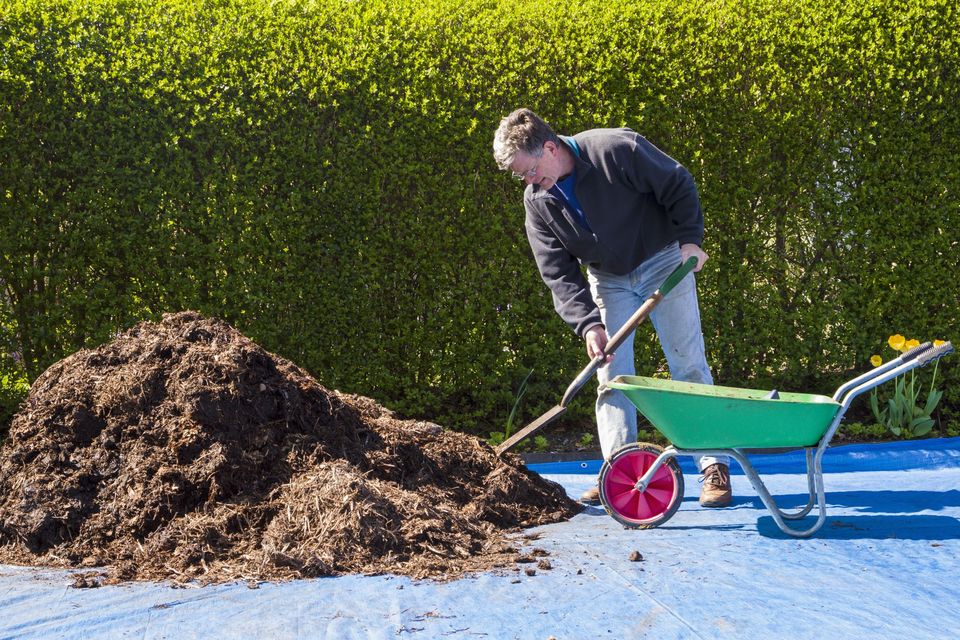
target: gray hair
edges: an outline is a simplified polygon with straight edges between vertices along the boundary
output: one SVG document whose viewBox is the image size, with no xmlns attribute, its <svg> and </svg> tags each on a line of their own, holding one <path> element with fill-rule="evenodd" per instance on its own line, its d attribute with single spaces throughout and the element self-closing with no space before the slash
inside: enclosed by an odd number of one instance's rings
<svg viewBox="0 0 960 640">
<path fill-rule="evenodd" d="M 518 152 L 523 152 L 534 157 L 540 157 L 543 152 L 543 145 L 550 140 L 559 145 L 560 141 L 553 129 L 541 118 L 528 108 L 521 108 L 514 111 L 501 120 L 494 136 L 493 147 L 494 158 L 501 170 L 508 170 L 512 164 Z"/>
</svg>

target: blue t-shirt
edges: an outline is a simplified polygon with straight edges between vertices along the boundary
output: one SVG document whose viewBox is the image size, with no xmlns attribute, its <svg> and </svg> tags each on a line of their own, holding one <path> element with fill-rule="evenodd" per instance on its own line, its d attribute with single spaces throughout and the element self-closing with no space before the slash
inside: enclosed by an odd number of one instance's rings
<svg viewBox="0 0 960 640">
<path fill-rule="evenodd" d="M 557 182 L 549 191 L 549 192 L 560 200 L 578 223 L 588 231 L 592 232 L 581 206 L 574 192 L 574 186 L 576 179 L 576 170 L 563 180 Z"/>
</svg>

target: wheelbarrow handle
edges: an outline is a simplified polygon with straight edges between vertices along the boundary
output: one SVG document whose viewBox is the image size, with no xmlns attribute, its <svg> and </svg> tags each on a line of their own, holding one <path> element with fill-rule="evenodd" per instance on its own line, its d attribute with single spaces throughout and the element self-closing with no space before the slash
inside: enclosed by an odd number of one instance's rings
<svg viewBox="0 0 960 640">
<path fill-rule="evenodd" d="M 925 351 L 918 356 L 918 366 L 925 366 L 931 362 L 949 354 L 953 353 L 954 349 L 951 342 L 947 341 L 937 346 L 936 346 L 929 350 Z"/>
<path fill-rule="evenodd" d="M 900 357 L 901 362 L 907 362 L 922 355 L 924 353 L 933 348 L 933 344 L 930 342 L 925 342 L 903 353 Z"/>
<path fill-rule="evenodd" d="M 954 349 L 951 342 L 948 341 L 933 347 L 929 342 L 920 345 L 910 350 L 901 356 L 854 379 L 841 386 L 833 396 L 833 400 L 842 403 L 846 408 L 854 397 L 874 388 L 895 377 L 917 368 L 922 367 L 947 355 L 953 353 Z"/>
<path fill-rule="evenodd" d="M 846 382 L 837 389 L 833 396 L 834 401 L 840 402 L 851 389 L 857 388 L 864 383 L 873 380 L 878 380 L 887 373 L 903 365 L 919 358 L 934 348 L 932 342 L 925 342 L 910 349 L 899 356 L 874 368 L 851 380 Z M 914 366 L 922 366 L 928 362 L 924 360 L 922 364 L 918 361 Z M 939 358 L 948 352 L 940 352 Z"/>
</svg>

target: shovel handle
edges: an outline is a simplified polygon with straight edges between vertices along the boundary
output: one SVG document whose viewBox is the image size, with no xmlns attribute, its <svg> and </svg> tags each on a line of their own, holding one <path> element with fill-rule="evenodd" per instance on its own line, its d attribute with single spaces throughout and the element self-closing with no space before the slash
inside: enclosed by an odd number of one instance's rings
<svg viewBox="0 0 960 640">
<path fill-rule="evenodd" d="M 623 341 L 647 316 L 650 312 L 696 265 L 698 261 L 696 257 L 690 257 L 687 261 L 677 267 L 651 297 L 647 299 L 622 328 L 608 342 L 603 355 L 596 356 L 580 373 L 567 389 L 560 403 L 496 447 L 496 455 L 501 455 L 523 439 L 531 435 L 564 413 L 567 407 L 581 387 L 592 378 L 595 372 L 604 365 L 607 356 L 615 351 Z"/>
<path fill-rule="evenodd" d="M 616 351 L 623 342 L 649 314 L 660 301 L 665 296 L 689 273 L 694 269 L 698 262 L 696 256 L 691 256 L 688 260 L 680 265 L 670 274 L 659 288 L 641 306 L 608 342 L 603 353 L 608 356 Z"/>
<path fill-rule="evenodd" d="M 690 257 L 687 261 L 678 266 L 666 279 L 662 285 L 653 293 L 606 344 L 603 354 L 594 358 L 580 373 L 567 389 L 561 401 L 559 406 L 566 407 L 583 385 L 590 380 L 596 371 L 604 365 L 607 357 L 615 352 L 626 338 L 631 334 L 656 306 L 696 265 L 699 260 L 695 257 Z"/>
<path fill-rule="evenodd" d="M 693 255 L 671 273 L 660 287 L 659 290 L 662 296 L 666 296 L 683 278 L 695 268 L 698 262 L 698 258 Z"/>
</svg>

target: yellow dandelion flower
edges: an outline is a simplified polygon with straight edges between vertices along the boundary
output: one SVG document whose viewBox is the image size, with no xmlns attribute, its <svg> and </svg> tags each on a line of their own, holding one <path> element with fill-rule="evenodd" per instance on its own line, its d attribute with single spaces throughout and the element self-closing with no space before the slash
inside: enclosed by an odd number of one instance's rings
<svg viewBox="0 0 960 640">
<path fill-rule="evenodd" d="M 877 355 L 873 355 L 870 359 L 870 363 L 875 367 L 876 367 L 880 366 L 883 362 L 881 356 Z"/>
<path fill-rule="evenodd" d="M 944 342 L 946 341 L 937 339 L 933 341 L 933 343 L 934 347 L 938 347 L 944 344 L 946 343 Z"/>
<path fill-rule="evenodd" d="M 888 342 L 889 346 L 896 351 L 901 351 L 904 345 L 905 341 L 904 335 L 896 334 L 889 337 Z"/>
<path fill-rule="evenodd" d="M 901 350 L 905 352 L 920 345 L 919 341 L 915 339 L 911 339 L 906 342 Z"/>
</svg>

